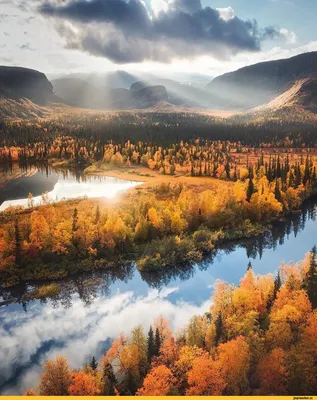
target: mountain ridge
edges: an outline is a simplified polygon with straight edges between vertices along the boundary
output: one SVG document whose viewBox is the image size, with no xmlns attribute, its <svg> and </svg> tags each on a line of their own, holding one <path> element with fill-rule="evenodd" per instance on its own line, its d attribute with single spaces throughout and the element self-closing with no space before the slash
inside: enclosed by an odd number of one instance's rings
<svg viewBox="0 0 317 400">
<path fill-rule="evenodd" d="M 213 104 L 218 107 L 231 108 L 242 108 L 246 109 L 262 105 L 269 102 L 286 90 L 292 83 L 301 78 L 307 77 L 317 72 L 317 52 L 308 52 L 289 58 L 263 62 L 244 67 L 232 72 L 227 73 L 217 77 L 209 83 L 206 87 L 213 99 Z"/>
</svg>

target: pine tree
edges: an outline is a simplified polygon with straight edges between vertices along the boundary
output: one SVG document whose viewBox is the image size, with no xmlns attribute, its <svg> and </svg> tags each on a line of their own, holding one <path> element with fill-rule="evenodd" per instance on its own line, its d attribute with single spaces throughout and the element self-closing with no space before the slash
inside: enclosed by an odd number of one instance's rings
<svg viewBox="0 0 317 400">
<path fill-rule="evenodd" d="M 116 394 L 115 393 L 115 387 L 117 384 L 117 380 L 114 373 L 112 365 L 108 362 L 106 362 L 104 367 L 103 376 L 103 381 L 104 385 L 102 394 L 107 396 Z"/>
<path fill-rule="evenodd" d="M 148 334 L 147 344 L 148 354 L 148 362 L 151 363 L 151 361 L 156 352 L 156 347 L 154 337 L 154 333 L 151 325 Z"/>
<path fill-rule="evenodd" d="M 282 202 L 282 198 L 280 189 L 279 187 L 279 183 L 277 179 L 276 182 L 274 194 L 277 201 Z"/>
<path fill-rule="evenodd" d="M 270 309 L 272 307 L 275 300 L 277 296 L 277 294 L 280 289 L 282 285 L 280 274 L 280 272 L 279 271 L 274 281 L 274 287 L 273 292 L 268 301 L 268 309 Z"/>
<path fill-rule="evenodd" d="M 301 182 L 301 173 L 300 166 L 301 165 L 297 164 L 295 172 L 295 188 L 299 188 L 297 187 L 300 186 Z"/>
<path fill-rule="evenodd" d="M 221 339 L 223 331 L 223 326 L 222 315 L 220 311 L 218 315 L 218 316 L 215 322 L 216 331 L 215 342 L 216 346 L 217 346 Z"/>
<path fill-rule="evenodd" d="M 294 175 L 292 170 L 290 170 L 289 174 L 289 178 L 288 187 L 293 187 L 294 185 Z"/>
<path fill-rule="evenodd" d="M 250 260 L 247 267 L 247 271 L 252 270 L 252 265 Z"/>
<path fill-rule="evenodd" d="M 94 372 L 95 371 L 96 371 L 98 367 L 98 364 L 94 356 L 93 356 L 91 362 L 90 361 L 90 366 Z"/>
<path fill-rule="evenodd" d="M 249 180 L 247 191 L 247 201 L 250 202 L 252 196 L 255 192 L 255 187 L 253 182 L 251 178 Z"/>
<path fill-rule="evenodd" d="M 161 338 L 160 333 L 158 328 L 156 328 L 155 337 L 155 355 L 158 356 L 160 352 L 161 344 Z"/>
<path fill-rule="evenodd" d="M 305 284 L 309 298 L 312 304 L 313 308 L 317 308 L 317 248 L 315 245 L 311 251 L 310 258 L 310 266 L 307 275 Z"/>
</svg>

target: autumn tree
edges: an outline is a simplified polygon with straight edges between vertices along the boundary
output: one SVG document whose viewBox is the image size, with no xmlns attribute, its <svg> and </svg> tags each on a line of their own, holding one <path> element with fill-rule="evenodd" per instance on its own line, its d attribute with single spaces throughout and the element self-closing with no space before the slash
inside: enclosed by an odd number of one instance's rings
<svg viewBox="0 0 317 400">
<path fill-rule="evenodd" d="M 55 361 L 47 361 L 43 366 L 43 370 L 44 372 L 41 377 L 41 381 L 39 387 L 39 391 L 40 395 L 45 396 L 64 396 L 68 394 L 68 390 L 72 382 L 72 374 L 69 368 L 67 360 L 65 357 L 58 356 Z"/>
<path fill-rule="evenodd" d="M 20 265 L 21 263 L 21 242 L 22 242 L 20 230 L 18 222 L 18 219 L 16 219 L 15 222 L 15 261 L 16 265 Z"/>
<path fill-rule="evenodd" d="M 247 394 L 249 389 L 248 375 L 250 364 L 250 360 L 249 347 L 244 337 L 240 336 L 237 338 L 218 346 L 216 357 L 216 361 L 221 374 L 227 384 L 226 389 L 226 393 L 230 395 L 236 395 Z"/>
<path fill-rule="evenodd" d="M 189 388 L 186 392 L 186 396 L 220 396 L 226 386 L 226 383 L 222 376 L 217 363 L 209 358 L 196 358 L 193 363 L 192 369 L 188 372 L 188 380 Z"/>
<path fill-rule="evenodd" d="M 36 394 L 35 390 L 31 388 L 32 389 L 28 389 L 23 395 L 24 396 L 36 396 Z"/>
<path fill-rule="evenodd" d="M 145 376 L 147 368 L 147 361 L 148 357 L 147 348 L 147 341 L 143 331 L 143 327 L 139 324 L 137 327 L 132 330 L 131 336 L 131 343 L 132 345 L 137 347 L 139 362 L 139 372 L 141 379 Z"/>
<path fill-rule="evenodd" d="M 282 395 L 287 394 L 287 374 L 285 366 L 285 351 L 280 348 L 276 348 L 269 353 L 265 355 L 263 359 L 259 362 L 256 372 L 259 380 L 260 386 L 260 391 L 262 395 Z"/>
<path fill-rule="evenodd" d="M 205 341 L 207 329 L 207 321 L 206 316 L 201 317 L 199 316 L 196 316 L 192 317 L 187 326 L 187 337 L 186 341 L 189 346 L 193 346 L 195 345 L 198 347 L 202 347 L 202 349 L 205 345 Z"/>
<path fill-rule="evenodd" d="M 170 369 L 163 365 L 153 368 L 144 379 L 143 385 L 137 392 L 137 396 L 166 396 L 172 394 L 174 386 L 175 380 L 172 373 Z"/>
<path fill-rule="evenodd" d="M 72 378 L 72 382 L 68 389 L 68 394 L 72 396 L 95 396 L 99 395 L 100 391 L 101 391 L 97 384 L 96 377 L 93 375 L 88 374 L 82 371 L 74 372 Z"/>
<path fill-rule="evenodd" d="M 49 238 L 49 227 L 47 222 L 43 214 L 37 211 L 33 211 L 30 218 L 31 226 L 31 230 L 30 237 L 31 243 L 39 249 L 41 249 L 46 246 Z"/>
</svg>

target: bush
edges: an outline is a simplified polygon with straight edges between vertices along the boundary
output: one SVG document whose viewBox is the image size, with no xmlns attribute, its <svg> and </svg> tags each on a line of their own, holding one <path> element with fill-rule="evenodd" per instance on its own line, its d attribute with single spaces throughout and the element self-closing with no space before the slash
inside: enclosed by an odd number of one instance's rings
<svg viewBox="0 0 317 400">
<path fill-rule="evenodd" d="M 204 227 L 194 233 L 193 236 L 194 243 L 197 249 L 205 253 L 210 252 L 214 247 L 213 242 L 212 244 L 213 238 L 213 236 L 211 231 Z"/>
<path fill-rule="evenodd" d="M 146 246 L 144 251 L 137 263 L 137 267 L 140 271 L 161 268 L 189 262 L 200 262 L 203 256 L 202 252 L 197 249 L 192 238 L 187 237 L 182 239 L 177 236 L 175 237 L 171 237 L 153 240 L 151 243 Z"/>
</svg>

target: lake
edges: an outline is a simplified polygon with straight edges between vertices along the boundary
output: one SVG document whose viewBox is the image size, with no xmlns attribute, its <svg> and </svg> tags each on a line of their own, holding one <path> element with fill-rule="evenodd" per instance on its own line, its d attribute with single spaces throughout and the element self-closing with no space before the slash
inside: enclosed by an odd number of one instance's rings
<svg viewBox="0 0 317 400">
<path fill-rule="evenodd" d="M 32 192 L 34 205 L 39 205 L 42 200 L 42 193 L 48 192 L 48 200 L 53 201 L 82 197 L 97 198 L 99 197 L 112 198 L 119 192 L 130 188 L 139 185 L 141 182 L 122 180 L 110 177 L 94 176 L 90 176 L 84 175 L 82 171 L 76 170 L 58 170 L 47 166 L 42 168 L 31 167 L 26 169 L 14 168 L 6 171 L 2 171 L 1 178 L 3 181 L 0 185 L 0 212 L 11 206 L 28 206 L 28 194 Z"/>
<path fill-rule="evenodd" d="M 183 327 L 192 315 L 201 314 L 207 311 L 211 303 L 210 299 L 215 281 L 221 279 L 237 285 L 245 272 L 250 260 L 256 274 L 276 273 L 282 261 L 295 262 L 303 259 L 305 254 L 317 243 L 316 204 L 307 202 L 301 213 L 293 215 L 285 222 L 275 224 L 270 232 L 255 238 L 232 243 L 218 250 L 215 255 L 198 264 L 172 268 L 158 273 L 141 273 L 131 264 L 113 270 L 84 274 L 59 282 L 61 289 L 60 294 L 44 300 L 21 301 L 21 297 L 30 286 L 1 290 L 0 299 L 4 304 L 0 307 L 0 386 L 1 395 L 12 395 L 21 394 L 28 388 L 37 386 L 41 372 L 41 365 L 48 359 L 54 358 L 58 355 L 66 355 L 72 367 L 81 367 L 94 356 L 98 359 L 109 347 L 113 339 L 122 331 L 127 333 L 138 324 L 143 324 L 146 333 L 154 318 L 161 314 L 168 318 L 174 331 Z"/>
</svg>

